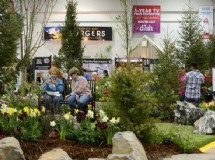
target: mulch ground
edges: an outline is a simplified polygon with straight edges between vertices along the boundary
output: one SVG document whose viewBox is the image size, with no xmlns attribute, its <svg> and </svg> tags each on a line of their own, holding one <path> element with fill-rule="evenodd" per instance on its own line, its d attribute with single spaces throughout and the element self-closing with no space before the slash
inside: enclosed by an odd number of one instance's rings
<svg viewBox="0 0 215 160">
<path fill-rule="evenodd" d="M 26 160 L 38 160 L 39 157 L 44 153 L 53 149 L 54 148 L 61 148 L 74 160 L 86 160 L 89 158 L 106 158 L 112 151 L 112 146 L 107 146 L 109 145 L 97 147 L 88 145 L 82 145 L 72 141 L 67 140 L 63 141 L 59 139 L 42 138 L 42 139 L 37 142 L 34 143 L 30 142 L 21 142 L 21 146 L 25 156 Z M 162 144 L 158 145 L 152 144 L 144 144 L 144 148 L 146 152 L 148 159 L 149 160 L 159 160 L 163 158 L 163 157 L 167 157 L 172 155 L 179 154 L 181 153 L 179 149 L 175 146 L 170 144 L 166 145 Z"/>
</svg>

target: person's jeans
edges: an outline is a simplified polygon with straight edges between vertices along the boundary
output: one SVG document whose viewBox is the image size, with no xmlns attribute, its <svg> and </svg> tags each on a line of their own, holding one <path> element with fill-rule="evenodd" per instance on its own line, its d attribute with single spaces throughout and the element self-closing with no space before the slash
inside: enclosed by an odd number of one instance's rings
<svg viewBox="0 0 215 160">
<path fill-rule="evenodd" d="M 184 100 L 185 102 L 185 94 L 179 94 L 179 100 L 183 102 Z"/>
<path fill-rule="evenodd" d="M 50 103 L 53 103 L 54 109 L 54 114 L 58 114 L 59 112 L 60 101 L 64 100 L 63 99 L 62 93 L 60 96 L 55 96 L 45 95 L 45 105 L 46 109 L 49 108 L 47 109 L 52 109 L 50 107 Z"/>
<path fill-rule="evenodd" d="M 73 115 L 74 115 L 74 111 L 76 107 L 76 103 L 78 108 L 80 111 L 84 105 L 85 106 L 90 99 L 92 97 L 88 95 L 81 95 L 78 100 L 77 102 L 76 99 L 76 95 L 74 94 L 75 95 L 71 95 L 67 100 L 69 106 L 71 110 Z"/>
<path fill-rule="evenodd" d="M 193 99 L 185 97 L 185 101 L 191 103 L 192 103 L 197 107 L 199 107 L 199 98 L 191 98 Z"/>
</svg>

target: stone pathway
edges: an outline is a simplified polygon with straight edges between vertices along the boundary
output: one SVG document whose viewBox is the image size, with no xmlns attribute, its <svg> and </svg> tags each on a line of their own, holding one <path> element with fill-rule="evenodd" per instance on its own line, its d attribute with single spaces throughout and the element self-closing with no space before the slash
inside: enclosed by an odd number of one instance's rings
<svg viewBox="0 0 215 160">
<path fill-rule="evenodd" d="M 202 153 L 198 154 L 183 154 L 175 155 L 171 157 L 162 159 L 165 160 L 215 160 L 215 146 Z"/>
</svg>

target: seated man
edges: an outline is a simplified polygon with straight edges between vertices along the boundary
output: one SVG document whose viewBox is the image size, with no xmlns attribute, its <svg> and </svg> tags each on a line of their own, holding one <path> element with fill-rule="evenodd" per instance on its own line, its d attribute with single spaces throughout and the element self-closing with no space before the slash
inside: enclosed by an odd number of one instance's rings
<svg viewBox="0 0 215 160">
<path fill-rule="evenodd" d="M 66 98 L 70 108 L 71 108 L 72 113 L 74 116 L 74 110 L 76 107 L 76 103 L 79 110 L 83 109 L 82 107 L 86 105 L 88 101 L 90 101 L 92 94 L 90 88 L 88 87 L 88 83 L 85 77 L 81 76 L 79 76 L 79 70 L 75 67 L 74 67 L 69 70 L 69 75 L 70 75 L 72 79 L 71 83 L 71 87 L 72 93 L 71 91 L 70 95 L 67 95 Z M 84 112 L 87 113 L 87 108 L 88 107 L 84 108 Z"/>
<path fill-rule="evenodd" d="M 54 109 L 54 114 L 58 114 L 60 103 L 63 99 L 63 95 L 62 94 L 64 90 L 64 88 L 63 81 L 59 78 L 57 78 L 58 69 L 54 67 L 49 70 L 50 78 L 47 79 L 44 84 L 45 98 L 45 106 L 46 108 L 50 108 L 50 102 L 53 101 Z"/>
</svg>

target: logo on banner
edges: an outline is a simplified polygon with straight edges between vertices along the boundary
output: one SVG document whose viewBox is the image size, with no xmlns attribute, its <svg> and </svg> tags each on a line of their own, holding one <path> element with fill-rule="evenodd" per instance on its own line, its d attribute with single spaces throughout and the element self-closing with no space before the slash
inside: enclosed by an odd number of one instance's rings
<svg viewBox="0 0 215 160">
<path fill-rule="evenodd" d="M 133 6 L 133 32 L 136 33 L 143 33 L 147 32 L 156 33 L 160 33 L 160 6 Z"/>
</svg>

